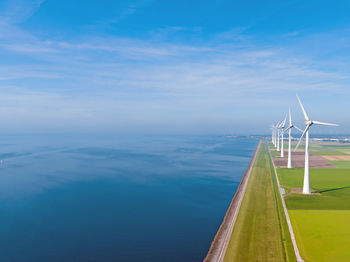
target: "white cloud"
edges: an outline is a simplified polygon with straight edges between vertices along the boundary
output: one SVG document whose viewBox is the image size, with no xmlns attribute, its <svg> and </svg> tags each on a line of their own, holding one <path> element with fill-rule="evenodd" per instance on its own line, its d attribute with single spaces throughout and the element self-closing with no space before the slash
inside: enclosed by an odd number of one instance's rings
<svg viewBox="0 0 350 262">
<path fill-rule="evenodd" d="M 346 61 L 341 63 L 336 59 L 313 59 L 302 53 L 295 52 L 291 46 L 283 45 L 266 46 L 255 43 L 253 39 L 241 35 L 238 29 L 218 36 L 207 43 L 182 43 L 114 37 L 78 37 L 73 40 L 57 41 L 50 39 L 41 39 L 12 24 L 1 22 L 0 27 L 0 55 L 8 58 L 0 60 L 0 90 L 1 94 L 0 117 L 16 127 L 36 123 L 39 129 L 48 126 L 92 126 L 98 124 L 108 127 L 110 122 L 133 126 L 150 123 L 157 124 L 167 123 L 171 127 L 171 123 L 189 123 L 199 121 L 202 127 L 205 121 L 215 121 L 225 126 L 228 121 L 256 117 L 256 111 L 266 110 L 266 114 L 273 113 L 274 105 L 281 107 L 289 100 L 288 96 L 298 91 L 306 93 L 320 94 L 332 92 L 334 94 L 349 94 L 348 86 L 350 82 L 348 73 L 340 68 L 349 65 Z M 178 31 L 187 29 L 180 27 L 174 27 L 169 30 Z M 39 1 L 28 9 L 33 10 L 40 5 Z M 227 44 L 227 39 L 231 39 L 231 43 Z"/>
<path fill-rule="evenodd" d="M 26 20 L 34 14 L 40 7 L 40 5 L 46 0 L 8 0 L 3 3 L 3 7 L 0 11 L 0 22 L 11 24 L 17 24 Z"/>
</svg>

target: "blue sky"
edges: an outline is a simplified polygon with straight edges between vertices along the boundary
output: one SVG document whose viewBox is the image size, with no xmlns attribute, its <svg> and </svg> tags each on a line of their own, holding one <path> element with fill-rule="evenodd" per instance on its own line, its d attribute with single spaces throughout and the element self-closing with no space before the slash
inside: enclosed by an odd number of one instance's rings
<svg viewBox="0 0 350 262">
<path fill-rule="evenodd" d="M 301 112 L 294 94 L 299 93 L 310 116 L 316 120 L 341 123 L 340 128 L 315 128 L 315 133 L 350 133 L 349 111 L 350 91 L 350 3 L 346 1 L 167 1 L 146 0 L 132 1 L 4 0 L 0 0 L 0 106 L 1 132 L 134 132 L 157 133 L 266 133 L 271 122 L 281 120 L 290 105 L 296 122 L 303 126 Z"/>
</svg>

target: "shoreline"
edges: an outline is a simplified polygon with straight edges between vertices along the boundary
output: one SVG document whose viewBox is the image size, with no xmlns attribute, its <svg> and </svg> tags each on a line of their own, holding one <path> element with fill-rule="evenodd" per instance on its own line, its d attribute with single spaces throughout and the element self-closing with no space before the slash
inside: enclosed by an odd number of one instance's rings
<svg viewBox="0 0 350 262">
<path fill-rule="evenodd" d="M 243 197 L 244 197 L 247 185 L 253 165 L 255 162 L 256 156 L 261 144 L 261 140 L 260 140 L 250 161 L 246 170 L 236 191 L 227 210 L 223 220 L 212 242 L 208 252 L 206 256 L 203 261 L 206 262 L 214 262 L 223 261 L 229 241 L 230 241 L 231 236 L 240 208 Z"/>
</svg>

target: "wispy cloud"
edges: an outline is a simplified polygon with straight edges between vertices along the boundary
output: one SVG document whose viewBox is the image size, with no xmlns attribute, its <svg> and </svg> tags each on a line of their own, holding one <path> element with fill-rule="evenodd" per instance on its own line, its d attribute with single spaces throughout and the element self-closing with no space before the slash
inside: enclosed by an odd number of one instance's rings
<svg viewBox="0 0 350 262">
<path fill-rule="evenodd" d="M 17 24 L 22 22 L 26 20 L 34 14 L 45 0 L 6 0 L 8 1 L 4 1 L 2 9 L 0 11 L 0 22 L 4 23 L 13 24 Z"/>
<path fill-rule="evenodd" d="M 301 32 L 299 31 L 294 31 L 296 32 L 291 32 L 284 35 L 287 36 L 292 37 L 300 35 Z"/>
<path fill-rule="evenodd" d="M 130 16 L 135 14 L 138 10 L 146 6 L 151 4 L 154 0 L 134 0 L 127 4 L 123 7 L 112 17 L 107 18 L 98 20 L 93 23 L 88 25 L 87 28 L 94 31 L 100 30 L 103 28 L 107 28 L 111 27 L 116 24 L 120 23 L 123 20 Z"/>
<path fill-rule="evenodd" d="M 146 122 L 160 125 L 167 124 L 171 131 L 172 124 L 181 122 L 191 124 L 196 118 L 202 124 L 207 121 L 219 121 L 223 125 L 234 118 L 245 121 L 239 112 L 245 109 L 245 116 L 255 117 L 256 111 L 263 106 L 267 112 L 274 113 L 273 105 L 282 106 L 288 101 L 287 95 L 293 95 L 297 91 L 309 93 L 318 93 L 349 94 L 349 73 L 341 69 L 350 64 L 336 57 L 311 57 L 308 52 L 297 47 L 303 43 L 296 43 L 294 47 L 288 44 L 262 44 L 252 37 L 244 34 L 244 28 L 234 29 L 217 35 L 209 41 L 175 42 L 168 41 L 166 36 L 170 32 L 198 30 L 177 26 L 157 30 L 165 37 L 143 39 L 109 36 L 78 36 L 73 39 L 46 39 L 40 38 L 16 25 L 20 20 L 25 19 L 39 7 L 42 1 L 31 1 L 20 15 L 21 19 L 10 19 L 14 11 L 10 8 L 5 12 L 7 18 L 0 23 L 0 55 L 7 58 L 0 61 L 0 116 L 8 121 L 9 125 L 18 127 L 22 123 L 36 123 L 39 129 L 45 126 L 77 126 L 77 123 L 87 126 L 112 126 L 119 128 L 124 125 L 133 127 Z M 135 12 L 136 6 L 126 10 L 115 21 Z M 327 34 L 318 38 L 327 39 Z M 309 39 L 302 41 L 315 41 Z"/>
</svg>

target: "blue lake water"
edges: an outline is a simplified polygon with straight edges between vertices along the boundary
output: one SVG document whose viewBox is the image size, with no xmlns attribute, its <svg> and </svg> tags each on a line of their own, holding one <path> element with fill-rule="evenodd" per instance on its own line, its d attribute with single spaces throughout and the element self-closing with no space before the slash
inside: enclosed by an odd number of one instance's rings
<svg viewBox="0 0 350 262">
<path fill-rule="evenodd" d="M 206 253 L 254 151 L 258 141 L 254 139 L 217 136 L 151 136 L 71 135 L 0 136 L 0 232 L 0 262 L 75 261 L 201 261 Z"/>
</svg>

